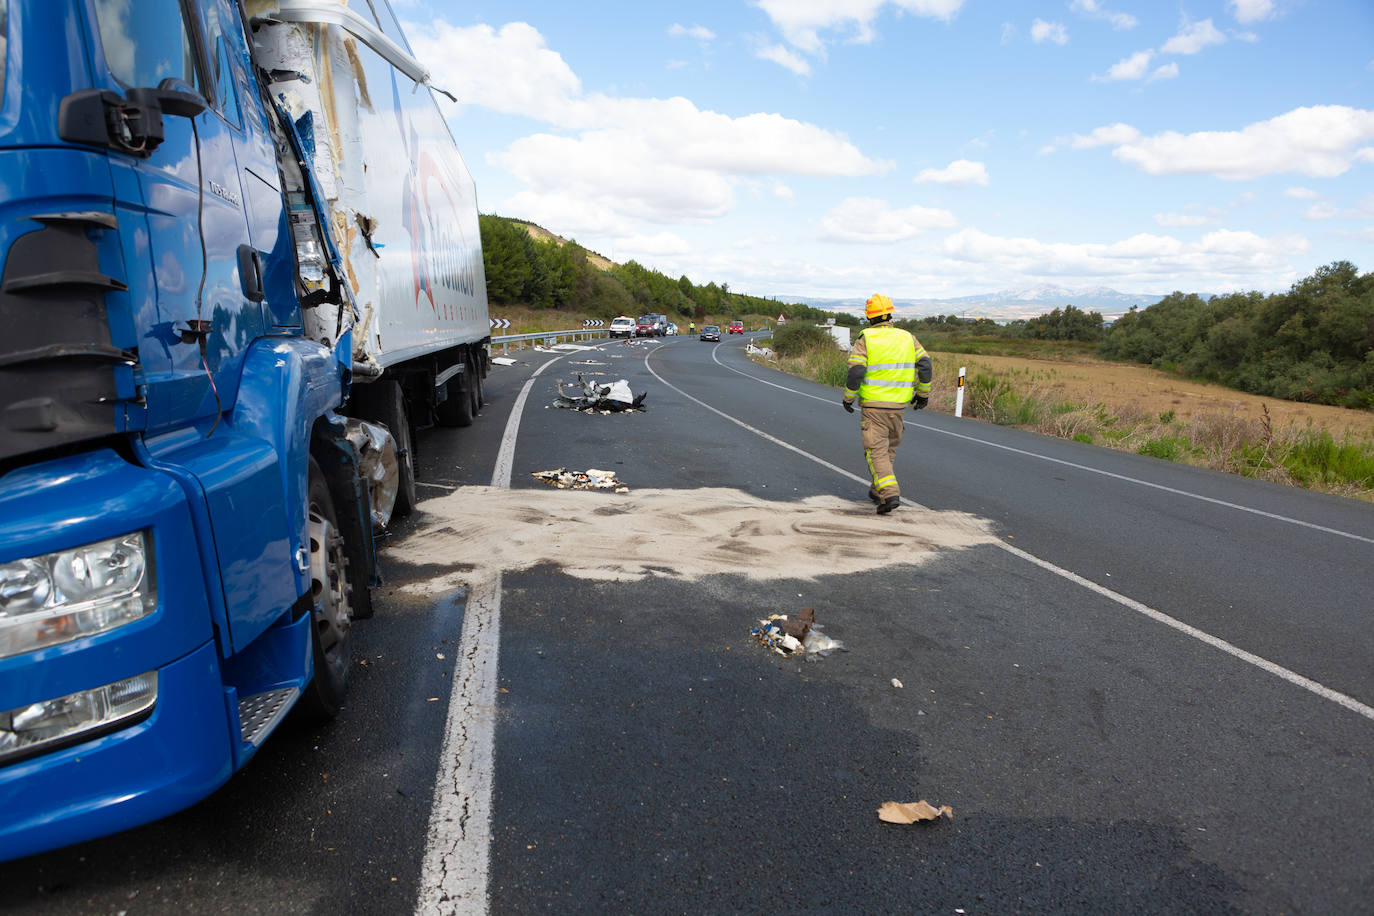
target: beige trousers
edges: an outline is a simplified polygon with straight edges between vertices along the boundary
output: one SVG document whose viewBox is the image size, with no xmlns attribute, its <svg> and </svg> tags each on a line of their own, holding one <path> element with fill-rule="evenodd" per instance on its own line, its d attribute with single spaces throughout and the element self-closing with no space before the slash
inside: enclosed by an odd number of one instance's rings
<svg viewBox="0 0 1374 916">
<path fill-rule="evenodd" d="M 872 481 L 872 488 L 883 498 L 900 496 L 900 489 L 894 473 L 893 464 L 904 432 L 903 409 L 868 407 L 861 407 L 861 440 Z"/>
</svg>

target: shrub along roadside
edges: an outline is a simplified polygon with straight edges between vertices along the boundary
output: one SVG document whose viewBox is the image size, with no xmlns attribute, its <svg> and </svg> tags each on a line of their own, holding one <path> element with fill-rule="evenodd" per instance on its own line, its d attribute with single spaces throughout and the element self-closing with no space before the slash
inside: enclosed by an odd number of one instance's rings
<svg viewBox="0 0 1374 916">
<path fill-rule="evenodd" d="M 1374 502 L 1374 438 L 1360 439 L 1347 433 L 1337 440 L 1330 432 L 1311 424 L 1275 430 L 1266 409 L 1259 420 L 1223 413 L 1201 414 L 1180 421 L 1171 410 L 1155 416 L 1129 407 L 1108 408 L 1104 405 L 1069 403 L 1046 393 L 1047 376 L 1032 371 L 1014 370 L 1002 373 L 976 373 L 966 379 L 963 416 L 1073 440 L 1353 498 Z M 823 339 L 814 340 L 787 327 L 770 344 L 777 356 L 766 364 L 795 375 L 838 388 L 844 387 L 848 358 L 821 329 L 814 329 Z M 929 408 L 952 414 L 958 373 L 953 360 L 936 360 L 934 392 Z"/>
</svg>

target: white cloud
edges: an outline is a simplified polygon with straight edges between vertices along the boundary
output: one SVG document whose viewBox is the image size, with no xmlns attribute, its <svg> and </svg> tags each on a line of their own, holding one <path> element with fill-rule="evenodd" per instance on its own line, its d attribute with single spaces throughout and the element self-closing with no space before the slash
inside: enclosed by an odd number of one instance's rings
<svg viewBox="0 0 1374 916">
<path fill-rule="evenodd" d="M 1051 23 L 1038 18 L 1033 21 L 1031 28 L 1031 36 L 1034 42 L 1039 43 L 1050 41 L 1061 46 L 1065 45 L 1068 41 L 1068 35 L 1066 27 L 1060 23 Z"/>
<path fill-rule="evenodd" d="M 1072 0 L 1069 6 L 1072 11 L 1083 14 L 1091 18 L 1109 21 L 1114 30 L 1127 30 L 1133 28 L 1138 24 L 1138 20 L 1130 14 L 1106 10 L 1102 8 L 1099 0 Z"/>
<path fill-rule="evenodd" d="M 771 193 L 775 198 L 789 202 L 795 200 L 795 193 L 791 187 L 781 182 L 775 182 L 771 189 Z"/>
<path fill-rule="evenodd" d="M 942 246 L 943 253 L 952 260 L 978 264 L 981 269 L 1004 269 L 1025 276 L 1109 277 L 1120 283 L 1123 278 L 1139 278 L 1136 282 L 1148 282 L 1148 278 L 1171 278 L 1171 283 L 1200 276 L 1250 276 L 1285 269 L 1285 258 L 1308 251 L 1308 242 L 1300 236 L 1265 238 L 1250 232 L 1217 230 L 1189 243 L 1167 236 L 1142 233 L 1113 243 L 1047 243 L 1035 239 L 997 237 L 969 227 L 948 236 Z"/>
<path fill-rule="evenodd" d="M 826 41 L 820 34 L 826 31 L 850 32 L 855 41 L 866 43 L 874 38 L 873 22 L 886 7 L 933 19 L 950 20 L 959 10 L 965 0 L 803 0 L 757 0 L 757 6 L 765 12 L 779 29 L 788 43 L 807 53 L 817 54 L 823 51 Z"/>
<path fill-rule="evenodd" d="M 1205 174 L 1228 180 L 1244 180 L 1270 174 L 1295 172 L 1313 177 L 1330 178 L 1347 172 L 1355 161 L 1374 161 L 1358 144 L 1374 139 L 1374 112 L 1342 106 L 1316 106 L 1299 108 L 1269 120 L 1252 124 L 1238 131 L 1208 131 L 1185 134 L 1170 131 L 1147 137 L 1126 140 L 1115 147 L 1113 155 L 1119 160 L 1154 175 Z"/>
<path fill-rule="evenodd" d="M 661 149 L 642 134 L 622 129 L 589 131 L 576 138 L 539 133 L 516 140 L 505 150 L 487 157 L 524 183 L 531 194 L 556 203 L 568 198 L 596 201 L 617 215 L 659 222 L 682 222 L 701 221 L 721 216 L 733 209 L 735 198 L 731 183 L 718 172 L 664 159 Z M 573 217 L 573 228 L 580 228 L 584 220 Z"/>
<path fill-rule="evenodd" d="M 1135 80 L 1141 79 L 1146 75 L 1151 61 L 1154 55 L 1154 51 L 1149 49 L 1139 52 L 1114 64 L 1103 77 L 1094 76 L 1093 80 L 1108 81 Z"/>
<path fill-rule="evenodd" d="M 910 239 L 930 229 L 954 227 L 958 222 L 950 211 L 922 207 L 917 205 L 895 210 L 887 201 L 873 198 L 849 198 L 834 207 L 822 218 L 823 237 L 834 241 L 868 243 L 889 243 Z"/>
<path fill-rule="evenodd" d="M 1002 25 L 1001 34 L 1001 45 L 1008 45 L 1015 37 L 1017 33 L 1017 28 L 1013 23 L 1004 21 Z"/>
<path fill-rule="evenodd" d="M 656 257 L 674 256 L 689 253 L 692 249 L 688 242 L 673 232 L 664 231 L 651 235 L 633 235 L 616 239 L 616 256 L 623 259 L 645 260 Z"/>
<path fill-rule="evenodd" d="M 793 51 L 780 44 L 773 44 L 759 49 L 755 54 L 760 58 L 774 62 L 798 75 L 804 76 L 810 74 L 810 65 L 806 60 Z"/>
<path fill-rule="evenodd" d="M 1304 211 L 1304 218 L 1310 220 L 1329 220 L 1333 219 L 1350 220 L 1364 220 L 1374 217 L 1374 195 L 1368 195 L 1353 207 L 1341 208 L 1329 202 L 1322 202 L 1314 204 Z"/>
<path fill-rule="evenodd" d="M 1168 228 L 1181 228 L 1201 226 L 1215 223 L 1216 219 L 1205 215 L 1193 213 L 1158 213 L 1153 217 L 1158 225 Z"/>
<path fill-rule="evenodd" d="M 1225 43 L 1226 37 L 1214 25 L 1210 18 L 1188 25 L 1164 44 L 1160 51 L 1169 54 L 1190 55 L 1198 53 L 1208 46 Z"/>
<path fill-rule="evenodd" d="M 734 184 L 755 175 L 857 176 L 885 173 L 895 164 L 866 157 L 843 135 L 774 113 L 755 113 L 736 117 L 698 108 L 688 99 L 618 98 L 596 93 L 584 95 L 577 76 L 533 27 L 516 22 L 496 30 L 484 25 L 459 29 L 441 21 L 424 28 L 411 28 L 417 56 L 429 66 L 437 84 L 456 89 L 463 103 L 538 119 L 572 134 L 535 133 L 487 157 L 526 186 L 507 202 L 516 212 L 576 231 L 592 230 L 622 237 L 631 230 L 626 220 L 692 222 L 719 218 L 735 206 Z"/>
<path fill-rule="evenodd" d="M 1303 200 L 1317 199 L 1320 195 L 1317 191 L 1299 186 L 1288 188 L 1283 192 L 1284 196 L 1292 199 Z"/>
<path fill-rule="evenodd" d="M 952 161 L 945 169 L 925 169 L 918 173 L 914 180 L 921 183 L 936 183 L 963 186 L 975 184 L 986 187 L 990 182 L 985 163 L 964 159 Z"/>
<path fill-rule="evenodd" d="M 429 68 L 435 84 L 453 93 L 463 105 L 474 104 L 507 114 L 516 114 L 556 123 L 571 101 L 582 94 L 580 81 L 560 55 L 548 48 L 542 35 L 530 24 L 520 22 L 508 23 L 498 31 L 485 24 L 460 29 L 440 20 L 424 26 L 410 25 L 405 29 L 417 58 Z"/>
<path fill-rule="evenodd" d="M 1271 17 L 1275 11 L 1275 3 L 1271 0 L 1228 0 L 1227 5 L 1238 22 L 1247 23 L 1263 20 Z"/>
<path fill-rule="evenodd" d="M 703 26 L 697 25 L 687 27 L 675 22 L 669 29 L 669 34 L 675 37 L 688 37 L 700 41 L 710 41 L 716 38 L 716 34 L 711 30 Z"/>
<path fill-rule="evenodd" d="M 1154 81 L 1177 78 L 1179 74 L 1179 68 L 1176 62 L 1172 62 L 1158 68 L 1149 76 L 1148 81 Z"/>
<path fill-rule="evenodd" d="M 1089 148 L 1104 146 L 1117 146 L 1131 142 L 1139 138 L 1140 132 L 1132 126 L 1122 123 L 1097 128 L 1087 135 L 1074 135 L 1071 146 L 1076 149 Z"/>
</svg>

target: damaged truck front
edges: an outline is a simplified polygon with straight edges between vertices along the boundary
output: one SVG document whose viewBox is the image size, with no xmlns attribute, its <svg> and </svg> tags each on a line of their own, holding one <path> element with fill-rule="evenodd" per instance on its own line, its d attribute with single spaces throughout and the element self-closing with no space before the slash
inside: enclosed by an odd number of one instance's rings
<svg viewBox="0 0 1374 916">
<path fill-rule="evenodd" d="M 469 423 L 479 403 L 488 325 L 472 181 L 385 0 L 334 2 L 238 0 L 0 0 L 0 210 L 0 859 L 15 858 L 144 823 L 197 802 L 240 769 L 292 708 L 322 719 L 339 712 L 348 683 L 352 621 L 371 615 L 370 585 L 376 583 L 372 527 L 414 498 L 409 446 L 413 423 Z"/>
</svg>

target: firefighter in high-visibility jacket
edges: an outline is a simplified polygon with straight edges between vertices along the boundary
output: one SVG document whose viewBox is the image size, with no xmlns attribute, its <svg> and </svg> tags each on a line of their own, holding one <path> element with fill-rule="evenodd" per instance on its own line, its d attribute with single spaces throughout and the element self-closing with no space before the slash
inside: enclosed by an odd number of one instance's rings
<svg viewBox="0 0 1374 916">
<path fill-rule="evenodd" d="M 865 311 L 869 324 L 860 334 L 851 353 L 842 406 L 852 414 L 856 397 L 861 405 L 861 439 L 871 478 L 869 496 L 877 505 L 877 514 L 888 514 L 900 505 L 900 489 L 892 467 L 904 431 L 903 412 L 909 404 L 919 410 L 927 406 L 933 378 L 932 360 L 911 333 L 891 325 L 895 307 L 887 296 L 876 294 L 866 301 Z"/>
</svg>

